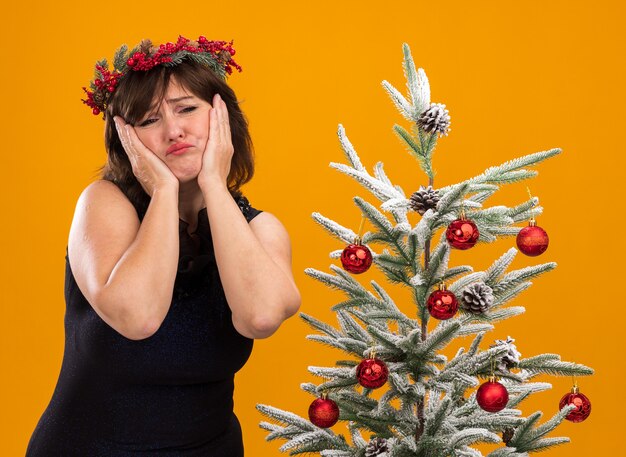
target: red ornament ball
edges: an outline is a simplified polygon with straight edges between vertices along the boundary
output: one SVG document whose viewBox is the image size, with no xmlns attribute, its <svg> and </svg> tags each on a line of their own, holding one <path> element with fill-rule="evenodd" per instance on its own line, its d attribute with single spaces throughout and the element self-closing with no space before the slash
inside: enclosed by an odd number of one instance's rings
<svg viewBox="0 0 626 457">
<path fill-rule="evenodd" d="M 330 399 L 322 397 L 317 399 L 312 402 L 309 408 L 308 413 L 310 421 L 315 425 L 321 428 L 328 428 L 333 426 L 338 421 L 339 415 L 339 409 L 336 403 Z"/>
<path fill-rule="evenodd" d="M 549 242 L 548 235 L 544 229 L 538 226 L 532 224 L 521 229 L 517 236 L 516 242 L 518 247 L 521 252 L 528 256 L 538 256 L 547 250 Z"/>
<path fill-rule="evenodd" d="M 494 380 L 490 380 L 490 381 L 483 383 L 479 388 L 476 395 L 476 400 L 479 406 L 484 410 L 490 412 L 498 412 L 505 408 L 508 402 L 509 398 L 508 392 L 505 386 Z"/>
<path fill-rule="evenodd" d="M 368 270 L 372 263 L 372 254 L 368 247 L 361 244 L 351 244 L 343 250 L 341 257 L 341 261 L 344 269 L 349 272 L 355 274 L 359 274 Z"/>
<path fill-rule="evenodd" d="M 591 403 L 588 397 L 587 397 L 575 389 L 573 391 L 563 396 L 561 400 L 560 399 L 559 409 L 563 409 L 566 405 L 571 404 L 575 405 L 576 409 L 572 410 L 566 417 L 567 420 L 576 423 L 581 422 L 587 419 L 591 412 Z"/>
<path fill-rule="evenodd" d="M 446 233 L 447 240 L 452 247 L 457 249 L 464 250 L 469 249 L 475 245 L 479 237 L 479 231 L 476 225 L 473 221 L 465 219 L 457 219 L 448 226 Z"/>
<path fill-rule="evenodd" d="M 431 293 L 427 301 L 428 310 L 431 316 L 440 320 L 446 320 L 452 318 L 457 312 L 459 305 L 456 296 L 451 292 L 444 289 L 440 289 Z"/>
<path fill-rule="evenodd" d="M 367 388 L 373 389 L 378 388 L 385 384 L 388 378 L 388 369 L 386 365 L 382 360 L 376 358 L 363 360 L 357 367 L 356 374 L 359 384 Z"/>
</svg>

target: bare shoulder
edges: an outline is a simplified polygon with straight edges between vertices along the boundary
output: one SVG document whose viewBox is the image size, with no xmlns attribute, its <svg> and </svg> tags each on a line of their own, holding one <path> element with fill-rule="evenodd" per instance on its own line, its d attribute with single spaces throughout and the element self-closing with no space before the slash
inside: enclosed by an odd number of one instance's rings
<svg viewBox="0 0 626 457">
<path fill-rule="evenodd" d="M 132 204 L 117 185 L 107 180 L 102 179 L 93 182 L 86 187 L 82 192 L 78 200 L 77 209 L 83 204 L 104 203 L 122 204 L 126 203 L 131 208 L 133 208 Z"/>
<path fill-rule="evenodd" d="M 261 237 L 265 240 L 273 240 L 277 242 L 285 242 L 289 245 L 289 236 L 287 230 L 278 218 L 269 212 L 263 211 L 255 217 L 249 223 L 250 227 L 257 237 Z"/>
<path fill-rule="evenodd" d="M 93 305 L 94 298 L 108 279 L 114 267 L 135 238 L 140 227 L 140 223 L 134 206 L 116 185 L 106 180 L 100 180 L 92 183 L 84 189 L 77 201 L 68 241 L 68 255 L 71 267 L 78 285 L 85 296 Z"/>
<path fill-rule="evenodd" d="M 270 213 L 264 211 L 252 219 L 249 224 L 251 229 L 265 250 L 276 263 L 286 272 L 291 276 L 291 244 L 289 234 L 284 226 L 277 217 Z"/>
<path fill-rule="evenodd" d="M 98 180 L 87 186 L 78 198 L 70 231 L 70 243 L 72 242 L 73 232 L 79 232 L 97 230 L 110 230 L 123 232 L 128 231 L 138 231 L 139 221 L 133 205 L 118 187 L 114 183 L 104 180 Z"/>
</svg>

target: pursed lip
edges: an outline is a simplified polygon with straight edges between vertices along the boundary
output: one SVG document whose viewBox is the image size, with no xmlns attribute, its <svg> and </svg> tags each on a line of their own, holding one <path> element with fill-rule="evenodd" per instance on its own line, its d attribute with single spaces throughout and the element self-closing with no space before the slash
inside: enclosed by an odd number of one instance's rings
<svg viewBox="0 0 626 457">
<path fill-rule="evenodd" d="M 180 150 L 188 148 L 193 146 L 192 144 L 184 143 L 175 143 L 168 148 L 166 152 L 166 155 L 173 153 Z"/>
</svg>

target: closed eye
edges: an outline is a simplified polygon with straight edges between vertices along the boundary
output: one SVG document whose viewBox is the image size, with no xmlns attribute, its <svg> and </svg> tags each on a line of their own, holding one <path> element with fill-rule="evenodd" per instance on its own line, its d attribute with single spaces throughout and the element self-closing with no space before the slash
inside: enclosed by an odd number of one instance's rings
<svg viewBox="0 0 626 457">
<path fill-rule="evenodd" d="M 184 113 L 188 113 L 193 111 L 197 109 L 197 107 L 195 106 L 190 106 L 183 108 L 180 112 Z"/>
<path fill-rule="evenodd" d="M 141 127 L 145 127 L 156 122 L 159 119 L 153 118 L 149 118 L 145 120 L 138 124 Z"/>
</svg>

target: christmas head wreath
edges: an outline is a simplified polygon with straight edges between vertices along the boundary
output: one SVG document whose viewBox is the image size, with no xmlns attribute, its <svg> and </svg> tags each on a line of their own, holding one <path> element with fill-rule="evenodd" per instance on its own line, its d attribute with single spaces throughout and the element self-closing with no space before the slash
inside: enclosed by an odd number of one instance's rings
<svg viewBox="0 0 626 457">
<path fill-rule="evenodd" d="M 223 80 L 232 73 L 234 68 L 241 72 L 241 67 L 231 58 L 235 53 L 232 42 L 218 41 L 209 41 L 202 35 L 196 40 L 191 40 L 180 35 L 176 43 L 166 43 L 155 47 L 150 40 L 144 40 L 138 45 L 130 50 L 127 45 L 122 45 L 115 53 L 113 61 L 113 69 L 110 70 L 106 58 L 96 62 L 94 79 L 90 83 L 90 89 L 82 87 L 88 97 L 83 102 L 91 108 L 94 115 L 105 113 L 109 102 L 121 78 L 131 71 L 147 71 L 159 65 L 170 67 L 178 65 L 185 59 L 204 64 Z"/>
</svg>

